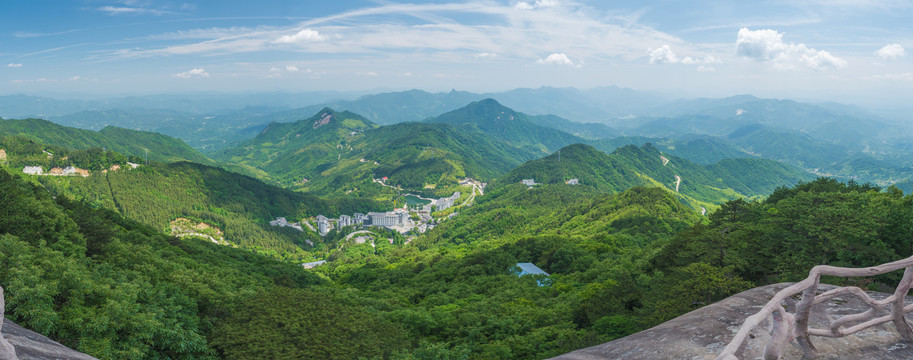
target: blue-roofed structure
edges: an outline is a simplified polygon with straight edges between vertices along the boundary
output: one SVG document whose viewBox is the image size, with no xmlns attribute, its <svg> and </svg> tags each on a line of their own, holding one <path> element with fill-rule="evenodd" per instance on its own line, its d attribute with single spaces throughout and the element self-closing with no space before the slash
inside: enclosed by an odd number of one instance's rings
<svg viewBox="0 0 913 360">
<path fill-rule="evenodd" d="M 532 263 L 517 263 L 517 267 L 521 270 L 519 274 L 520 276 L 525 275 L 543 275 L 547 276 L 550 275 Z"/>
<path fill-rule="evenodd" d="M 550 275 L 532 263 L 517 263 L 514 271 L 518 276 L 531 275 L 543 275 L 544 277 L 540 277 L 536 279 L 538 286 L 550 285 L 550 280 L 546 278 Z M 519 272 L 516 271 L 519 270 Z"/>
</svg>

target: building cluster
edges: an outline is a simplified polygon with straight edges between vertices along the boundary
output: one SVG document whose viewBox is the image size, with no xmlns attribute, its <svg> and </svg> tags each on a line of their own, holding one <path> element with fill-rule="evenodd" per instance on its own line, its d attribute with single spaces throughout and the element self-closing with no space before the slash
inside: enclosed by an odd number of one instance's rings
<svg viewBox="0 0 913 360">
<path fill-rule="evenodd" d="M 538 185 L 538 183 L 536 183 L 534 179 L 521 179 L 521 184 L 532 187 L 533 186 Z M 566 179 L 565 184 L 570 185 L 579 185 L 579 181 L 576 177 L 571 179 L 567 180 Z"/>
<path fill-rule="evenodd" d="M 64 168 L 56 167 L 52 168 L 46 174 L 41 166 L 25 166 L 23 169 L 23 173 L 31 175 L 61 176 L 78 176 L 88 177 L 90 173 L 88 170 L 77 168 L 73 166 L 69 166 Z"/>
<path fill-rule="evenodd" d="M 434 200 L 430 203 L 423 206 L 422 211 L 428 212 L 430 213 L 433 209 L 436 211 L 442 211 L 447 209 L 453 206 L 456 200 L 461 196 L 461 192 L 455 192 L 452 196 L 445 198 L 441 198 Z"/>
<path fill-rule="evenodd" d="M 321 235 L 325 235 L 331 228 L 341 228 L 349 226 L 381 226 L 390 228 L 394 228 L 398 227 L 403 228 L 407 227 L 411 229 L 412 225 L 411 219 L 408 210 L 402 209 L 397 209 L 387 212 L 369 212 L 368 214 L 356 213 L 352 216 L 346 215 L 342 215 L 337 219 L 328 218 L 322 215 L 317 215 L 317 230 Z"/>
<path fill-rule="evenodd" d="M 278 217 L 275 221 L 270 221 L 270 225 L 272 226 L 283 227 L 291 227 L 297 229 L 295 230 L 303 231 L 302 227 L 301 227 L 300 223 L 289 223 L 285 217 Z"/>
</svg>

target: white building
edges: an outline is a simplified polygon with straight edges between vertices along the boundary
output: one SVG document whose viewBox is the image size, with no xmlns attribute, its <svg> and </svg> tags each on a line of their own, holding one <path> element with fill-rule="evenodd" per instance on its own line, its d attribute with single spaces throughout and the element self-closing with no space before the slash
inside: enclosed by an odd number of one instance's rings
<svg viewBox="0 0 913 360">
<path fill-rule="evenodd" d="M 571 179 L 566 181 L 566 184 L 569 185 L 579 185 L 579 180 L 577 178 L 573 178 Z"/>
<path fill-rule="evenodd" d="M 340 216 L 337 222 L 337 226 L 340 228 L 354 225 L 354 222 L 352 217 L 347 215 L 340 215 Z"/>
<path fill-rule="evenodd" d="M 366 215 L 370 218 L 370 225 L 377 226 L 397 226 L 397 217 L 395 213 L 391 212 L 378 213 L 376 212 L 370 212 Z"/>
<path fill-rule="evenodd" d="M 278 217 L 275 221 L 270 221 L 270 225 L 272 226 L 276 226 L 283 227 L 288 226 L 289 223 L 285 217 Z"/>
<path fill-rule="evenodd" d="M 318 230 L 321 235 L 325 235 L 329 230 L 329 219 L 322 215 L 318 215 L 317 220 Z"/>
<path fill-rule="evenodd" d="M 534 179 L 522 179 L 521 182 L 524 185 L 528 186 L 532 186 L 536 185 Z"/>
<path fill-rule="evenodd" d="M 43 174 L 43 170 L 41 166 L 25 166 L 23 169 L 23 173 L 33 175 L 41 175 Z"/>
<path fill-rule="evenodd" d="M 369 217 L 364 214 L 360 213 L 355 213 L 354 216 L 354 220 L 355 224 L 362 225 L 366 224 L 364 223 L 370 220 L 367 218 Z"/>
</svg>

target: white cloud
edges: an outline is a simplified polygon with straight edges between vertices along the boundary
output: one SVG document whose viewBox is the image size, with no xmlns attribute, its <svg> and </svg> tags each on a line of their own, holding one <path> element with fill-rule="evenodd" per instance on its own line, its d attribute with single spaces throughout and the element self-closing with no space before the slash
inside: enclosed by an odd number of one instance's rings
<svg viewBox="0 0 913 360">
<path fill-rule="evenodd" d="M 297 66 L 293 65 L 288 65 L 290 66 L 286 66 L 286 71 L 293 72 L 298 72 L 299 70 Z"/>
<path fill-rule="evenodd" d="M 326 39 L 326 37 L 322 35 L 317 31 L 309 29 L 305 29 L 300 31 L 293 35 L 284 35 L 274 40 L 274 43 L 288 43 L 311 42 L 315 42 L 322 41 Z"/>
<path fill-rule="evenodd" d="M 664 45 L 659 48 L 651 49 L 649 53 L 650 57 L 649 63 L 652 64 L 677 63 L 679 60 L 675 53 L 671 49 L 669 45 Z"/>
<path fill-rule="evenodd" d="M 913 81 L 913 73 L 908 72 L 906 73 L 901 73 L 878 75 L 865 77 L 862 79 L 869 80 L 884 80 L 907 81 Z"/>
<path fill-rule="evenodd" d="M 410 72 L 406 72 L 402 74 L 402 76 L 407 77 L 411 77 L 414 75 Z"/>
<path fill-rule="evenodd" d="M 109 15 L 132 14 L 147 14 L 145 13 L 156 15 L 172 14 L 173 12 L 158 9 L 154 9 L 137 7 L 122 7 L 108 6 L 98 7 L 98 10 L 106 13 Z"/>
<path fill-rule="evenodd" d="M 770 62 L 778 69 L 789 69 L 794 68 L 798 65 L 804 65 L 810 68 L 820 70 L 848 66 L 845 61 L 832 55 L 827 51 L 810 48 L 801 43 L 783 42 L 783 34 L 771 29 L 753 30 L 742 28 L 738 32 L 736 44 L 736 51 L 738 55 L 759 61 Z"/>
<path fill-rule="evenodd" d="M 378 76 L 378 73 L 371 71 L 367 71 L 369 72 L 356 72 L 355 75 L 364 76 L 374 77 Z"/>
<path fill-rule="evenodd" d="M 176 74 L 174 76 L 181 78 L 188 79 L 194 77 L 209 77 L 210 75 L 209 73 L 204 70 L 206 69 L 200 68 L 194 68 L 194 69 Z"/>
<path fill-rule="evenodd" d="M 721 60 L 711 55 L 707 55 L 702 58 L 694 58 L 687 56 L 681 60 L 681 63 L 686 64 L 718 64 L 723 62 Z"/>
<path fill-rule="evenodd" d="M 522 2 L 518 2 L 515 6 L 516 9 L 521 10 L 530 10 L 534 9 L 534 6 L 527 2 L 526 2 L 520 1 Z"/>
<path fill-rule="evenodd" d="M 533 2 L 520 1 L 515 4 L 515 9 L 524 10 L 532 10 L 538 8 L 545 8 L 556 7 L 560 5 L 557 0 L 538 0 Z"/>
<path fill-rule="evenodd" d="M 111 60 L 161 56 L 201 54 L 216 56 L 238 53 L 251 53 L 277 50 L 276 45 L 299 41 L 299 45 L 307 45 L 315 60 L 337 55 L 356 55 L 350 59 L 370 59 L 365 65 L 358 64 L 351 72 L 361 68 L 373 68 L 379 53 L 383 59 L 392 63 L 415 61 L 415 54 L 421 53 L 427 64 L 437 63 L 452 65 L 454 58 L 467 57 L 491 59 L 496 54 L 500 64 L 540 58 L 541 54 L 550 54 L 556 49 L 575 54 L 574 65 L 582 65 L 578 58 L 612 61 L 632 61 L 643 56 L 645 47 L 656 47 L 666 44 L 680 46 L 692 56 L 694 52 L 687 43 L 676 37 L 636 23 L 605 17 L 576 2 L 565 1 L 525 0 L 528 5 L 541 7 L 533 11 L 516 11 L 516 0 L 508 4 L 488 1 L 433 3 L 385 3 L 380 6 L 361 8 L 299 22 L 293 27 L 214 28 L 192 33 L 169 33 L 161 40 L 173 40 L 173 44 L 148 49 L 141 45 L 96 53 L 89 57 L 95 60 Z M 458 19 L 475 17 L 492 18 L 490 23 L 462 23 Z M 169 35 L 185 38 L 167 39 Z"/>
<path fill-rule="evenodd" d="M 6 66 L 13 68 L 18 68 L 24 66 L 20 63 L 10 63 Z"/>
<path fill-rule="evenodd" d="M 905 57 L 905 49 L 899 44 L 889 44 L 876 51 L 876 55 L 886 60 L 894 60 Z"/>
<path fill-rule="evenodd" d="M 579 66 L 574 63 L 566 54 L 562 53 L 554 53 L 543 59 L 539 59 L 535 62 L 539 64 L 556 65 L 560 65 Z"/>
<path fill-rule="evenodd" d="M 68 80 L 75 81 L 80 80 L 81 78 L 81 76 L 77 75 L 72 77 Z"/>
<path fill-rule="evenodd" d="M 708 66 L 700 65 L 703 64 L 713 64 L 722 63 L 719 59 L 711 55 L 707 55 L 702 58 L 697 58 L 689 56 L 682 58 L 680 58 L 674 53 L 669 45 L 662 45 L 661 47 L 649 50 L 649 64 L 676 64 L 678 63 L 690 65 L 698 64 L 698 71 L 706 72 L 709 71 L 715 71 L 715 68 Z"/>
</svg>

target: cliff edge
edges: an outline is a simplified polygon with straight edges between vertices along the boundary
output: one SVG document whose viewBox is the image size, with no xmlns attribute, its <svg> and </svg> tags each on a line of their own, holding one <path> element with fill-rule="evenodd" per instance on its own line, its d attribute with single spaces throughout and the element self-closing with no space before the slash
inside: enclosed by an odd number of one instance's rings
<svg viewBox="0 0 913 360">
<path fill-rule="evenodd" d="M 657 326 L 629 336 L 599 345 L 574 351 L 554 358 L 561 360 L 650 359 L 714 359 L 733 337 L 746 318 L 760 310 L 778 291 L 787 287 L 791 282 L 758 287 L 735 295 L 721 301 L 690 312 Z M 913 344 L 904 343 L 893 324 L 887 323 L 841 338 L 829 338 L 814 336 L 810 339 L 819 351 L 818 359 L 840 360 L 861 359 L 888 360 L 913 359 Z M 865 311 L 870 308 L 854 296 L 842 296 L 813 307 L 810 322 L 810 327 L 827 328 L 828 323 L 841 316 Z M 752 332 L 743 359 L 763 358 L 763 350 L 769 338 L 769 320 Z M 782 359 L 802 359 L 802 353 L 794 343 L 785 349 Z M 786 300 L 786 311 L 794 312 L 798 296 Z M 879 300 L 890 296 L 884 293 L 868 292 L 873 299 Z M 819 293 L 835 288 L 835 286 L 820 284 Z M 913 324 L 913 314 L 907 314 L 907 321 Z M 905 303 L 913 305 L 913 298 L 908 296 Z"/>
</svg>

